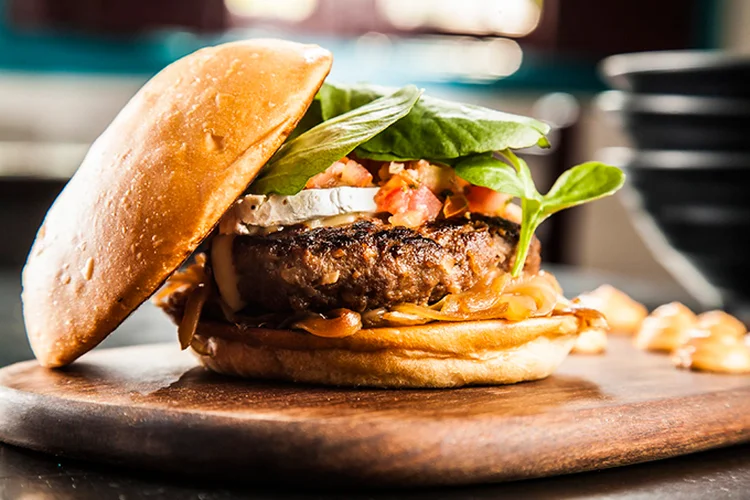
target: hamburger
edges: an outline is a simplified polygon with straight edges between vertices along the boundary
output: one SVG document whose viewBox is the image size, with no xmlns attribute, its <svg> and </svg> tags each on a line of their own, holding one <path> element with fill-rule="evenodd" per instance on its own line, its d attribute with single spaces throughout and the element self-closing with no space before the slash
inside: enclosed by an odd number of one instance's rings
<svg viewBox="0 0 750 500">
<path fill-rule="evenodd" d="M 371 85 L 339 85 L 325 81 L 332 64 L 331 54 L 320 47 L 277 40 L 246 40 L 202 49 L 170 65 L 145 84 L 96 141 L 44 220 L 23 271 L 23 312 L 30 343 L 39 362 L 48 368 L 67 365 L 94 347 L 150 296 L 176 322 L 181 347 L 192 349 L 204 367 L 224 374 L 346 386 L 409 387 L 452 387 L 470 384 L 503 384 L 546 377 L 562 362 L 583 330 L 603 327 L 601 315 L 566 300 L 553 276 L 540 270 L 540 244 L 533 234 L 537 226 L 556 211 L 611 194 L 623 184 L 623 174 L 615 168 L 595 162 L 576 166 L 561 176 L 547 194 L 538 193 L 526 165 L 513 150 L 547 143 L 548 126 L 533 119 L 430 97 L 414 86 L 392 89 Z"/>
</svg>

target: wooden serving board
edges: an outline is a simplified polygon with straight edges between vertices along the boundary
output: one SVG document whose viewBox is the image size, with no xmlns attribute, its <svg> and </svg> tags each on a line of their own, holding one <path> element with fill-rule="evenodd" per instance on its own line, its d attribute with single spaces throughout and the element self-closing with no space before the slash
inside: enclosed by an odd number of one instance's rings
<svg viewBox="0 0 750 500">
<path fill-rule="evenodd" d="M 750 377 L 713 375 L 676 370 L 665 356 L 637 352 L 625 338 L 614 337 L 606 356 L 571 356 L 554 376 L 542 381 L 508 386 L 467 388 L 452 390 L 359 390 L 248 381 L 208 374 L 174 345 L 153 345 L 95 351 L 67 369 L 50 371 L 28 362 L 0 369 L 0 441 L 65 456 L 210 477 L 317 484 L 426 485 L 479 483 L 553 475 L 643 462 L 750 440 Z"/>
</svg>

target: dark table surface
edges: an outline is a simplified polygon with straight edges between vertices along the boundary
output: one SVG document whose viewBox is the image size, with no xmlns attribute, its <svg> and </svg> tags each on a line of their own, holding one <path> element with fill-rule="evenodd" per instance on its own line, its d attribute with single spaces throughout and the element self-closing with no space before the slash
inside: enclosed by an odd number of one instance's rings
<svg viewBox="0 0 750 500">
<path fill-rule="evenodd" d="M 197 499 L 206 500 L 280 498 L 284 499 L 313 498 L 431 498 L 602 498 L 606 499 L 677 498 L 750 499 L 750 444 L 633 466 L 581 474 L 503 484 L 438 490 L 345 492 L 312 492 L 290 478 L 288 484 L 280 486 L 210 484 L 193 477 L 166 477 L 141 471 L 122 470 L 116 467 L 66 460 L 0 444 L 0 499 L 118 499 Z M 31 354 L 24 334 L 19 297 L 20 285 L 17 271 L 0 271 L 0 366 L 29 358 Z M 673 300 L 680 300 L 695 305 L 680 289 L 613 276 L 556 270 L 558 277 L 570 296 L 609 281 L 652 307 Z M 144 305 L 104 343 L 110 347 L 124 345 L 175 340 L 175 328 L 154 308 Z"/>
</svg>

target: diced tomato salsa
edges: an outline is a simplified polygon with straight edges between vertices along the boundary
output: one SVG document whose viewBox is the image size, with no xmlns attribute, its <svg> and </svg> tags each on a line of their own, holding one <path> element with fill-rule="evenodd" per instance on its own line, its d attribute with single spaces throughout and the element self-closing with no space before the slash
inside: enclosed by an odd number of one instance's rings
<svg viewBox="0 0 750 500">
<path fill-rule="evenodd" d="M 377 176 L 380 189 L 374 198 L 379 211 L 391 214 L 389 221 L 395 225 L 415 227 L 437 218 L 442 212 L 445 217 L 459 216 L 471 212 L 494 216 L 503 216 L 512 220 L 519 219 L 520 209 L 511 203 L 513 197 L 483 187 L 471 185 L 457 176 L 452 168 L 433 164 L 424 160 L 405 162 L 387 162 L 374 166 L 370 165 L 370 170 L 357 161 L 349 158 L 343 158 L 332 165 L 325 171 L 311 178 L 306 184 L 306 188 L 328 188 L 345 186 L 360 187 L 373 186 L 373 171 Z"/>
<path fill-rule="evenodd" d="M 373 176 L 366 168 L 357 162 L 347 158 L 343 158 L 333 164 L 323 172 L 309 179 L 305 186 L 307 189 L 322 188 L 329 188 L 345 186 L 358 187 L 368 187 L 373 185 Z"/>
</svg>

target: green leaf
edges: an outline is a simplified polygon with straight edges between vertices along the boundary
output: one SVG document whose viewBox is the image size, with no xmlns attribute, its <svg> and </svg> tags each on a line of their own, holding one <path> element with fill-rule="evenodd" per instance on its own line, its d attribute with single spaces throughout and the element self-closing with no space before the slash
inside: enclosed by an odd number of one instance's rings
<svg viewBox="0 0 750 500">
<path fill-rule="evenodd" d="M 524 194 L 522 197 L 529 199 L 541 199 L 541 196 L 537 190 L 530 170 L 528 166 L 524 160 L 518 157 L 510 150 L 507 150 L 500 153 L 515 169 L 524 189 Z"/>
<path fill-rule="evenodd" d="M 587 162 L 565 171 L 556 181 L 550 190 L 544 197 L 544 212 L 550 214 L 571 207 L 611 195 L 623 186 L 625 179 L 624 173 L 618 168 L 597 162 Z"/>
<path fill-rule="evenodd" d="M 511 271 L 512 276 L 517 277 L 523 269 L 526 260 L 533 236 L 538 226 L 543 222 L 544 218 L 540 218 L 542 201 L 535 199 L 521 198 L 522 216 L 521 230 L 519 236 L 519 240 L 517 244 L 515 257 Z"/>
<path fill-rule="evenodd" d="M 389 162 L 399 162 L 416 161 L 424 158 L 420 158 L 412 157 L 406 158 L 396 155 L 389 153 L 370 153 L 357 148 L 355 151 L 355 155 L 359 157 L 359 158 L 368 159 L 376 161 Z"/>
<path fill-rule="evenodd" d="M 477 155 L 464 159 L 456 164 L 455 168 L 457 175 L 466 181 L 474 185 L 486 187 L 499 192 L 522 198 L 526 196 L 526 189 L 523 182 L 519 177 L 514 168 L 489 154 Z"/>
<path fill-rule="evenodd" d="M 554 213 L 564 209 L 599 199 L 613 194 L 624 185 L 625 176 L 621 170 L 615 167 L 596 162 L 589 162 L 574 167 L 563 173 L 556 181 L 548 193 L 539 199 L 522 198 L 522 226 L 516 253 L 517 256 L 512 269 L 513 276 L 517 276 L 523 268 L 533 234 L 541 223 Z M 529 167 L 518 169 L 519 176 L 525 177 Z M 526 165 L 523 160 L 517 159 L 522 167 Z"/>
<path fill-rule="evenodd" d="M 314 99 L 305 114 L 295 128 L 287 138 L 286 142 L 289 142 L 321 123 L 323 121 L 320 101 L 318 99 Z"/>
<path fill-rule="evenodd" d="M 261 174 L 250 187 L 251 192 L 262 194 L 276 193 L 284 195 L 294 195 L 303 189 L 307 181 L 315 175 L 325 170 L 336 161 L 347 155 L 358 146 L 386 129 L 409 112 L 420 97 L 421 92 L 416 86 L 407 86 L 389 95 L 379 98 L 365 105 L 326 121 L 305 132 L 282 146 L 267 164 Z"/>
<path fill-rule="evenodd" d="M 392 93 L 394 89 L 386 87 L 368 84 L 363 84 L 345 85 L 326 82 L 321 87 L 316 97 L 321 103 L 321 110 L 323 119 L 327 120 L 335 117 L 367 104 L 385 95 Z"/>
<path fill-rule="evenodd" d="M 393 157 L 401 159 L 421 159 L 436 160 L 458 158 L 481 153 L 510 149 L 516 149 L 539 145 L 544 147 L 548 145 L 545 135 L 549 132 L 549 126 L 534 119 L 501 112 L 477 106 L 456 103 L 423 95 L 407 116 L 359 147 L 356 153 L 359 157 L 378 159 Z M 347 85 L 324 84 L 319 93 L 323 119 L 329 119 L 368 103 L 390 91 L 386 88 L 367 84 Z"/>
<path fill-rule="evenodd" d="M 507 164 L 491 155 L 477 155 L 458 162 L 455 166 L 456 172 L 461 178 L 471 183 L 521 198 L 522 221 L 515 259 L 511 272 L 515 277 L 522 271 L 534 233 L 540 224 L 555 212 L 601 198 L 613 194 L 623 185 L 625 176 L 618 168 L 595 162 L 584 163 L 568 170 L 561 175 L 547 194 L 543 196 L 537 191 L 528 165 L 509 150 L 501 151 L 500 155 L 506 159 Z"/>
</svg>

